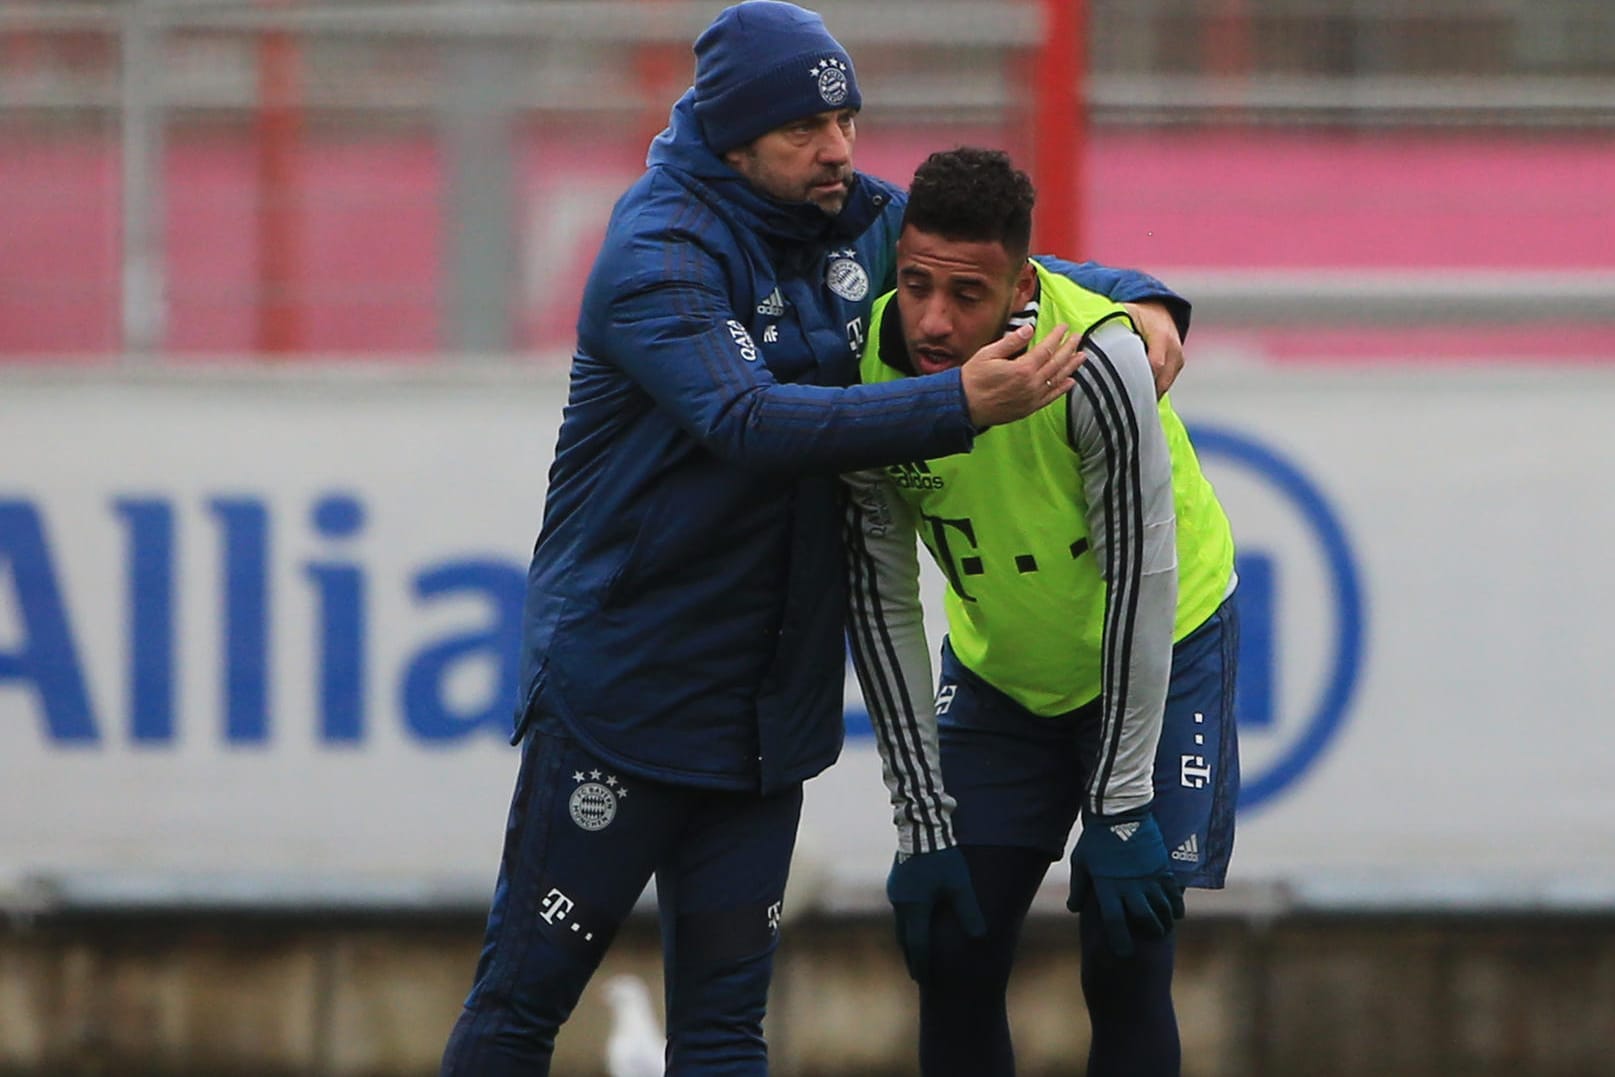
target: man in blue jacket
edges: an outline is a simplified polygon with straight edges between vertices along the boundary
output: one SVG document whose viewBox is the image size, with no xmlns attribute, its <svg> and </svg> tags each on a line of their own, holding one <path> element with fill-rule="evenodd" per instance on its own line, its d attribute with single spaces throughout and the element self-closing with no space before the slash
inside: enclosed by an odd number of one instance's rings
<svg viewBox="0 0 1615 1077">
<path fill-rule="evenodd" d="M 903 191 L 852 169 L 851 153 L 861 97 L 850 58 L 813 13 L 787 3 L 756 0 L 724 10 L 695 43 L 696 77 L 650 150 L 646 174 L 618 201 L 584 294 L 571 382 L 528 583 L 516 739 L 524 743 L 499 876 L 474 985 L 445 1052 L 442 1074 L 463 1077 L 548 1074 L 555 1036 L 647 882 L 655 876 L 664 945 L 669 1074 L 745 1077 L 767 1073 L 762 1021 L 804 781 L 832 763 L 841 749 L 845 591 L 838 472 L 966 451 L 978 429 L 1028 415 L 1071 388 L 1077 342 L 1057 333 L 1027 352 L 1027 334 L 1008 334 L 955 370 L 883 385 L 855 386 L 872 300 L 892 286 Z M 1188 307 L 1151 277 L 1065 263 L 1062 270 L 1118 300 L 1157 300 L 1186 321 Z"/>
</svg>

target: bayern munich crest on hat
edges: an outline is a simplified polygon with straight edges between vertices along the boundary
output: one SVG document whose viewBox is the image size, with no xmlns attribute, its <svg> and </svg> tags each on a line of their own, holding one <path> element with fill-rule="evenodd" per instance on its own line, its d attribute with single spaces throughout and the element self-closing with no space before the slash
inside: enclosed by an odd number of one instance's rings
<svg viewBox="0 0 1615 1077">
<path fill-rule="evenodd" d="M 830 55 L 810 69 L 810 75 L 816 78 L 820 96 L 828 106 L 837 107 L 845 103 L 849 95 L 847 66 L 838 59 Z"/>
</svg>

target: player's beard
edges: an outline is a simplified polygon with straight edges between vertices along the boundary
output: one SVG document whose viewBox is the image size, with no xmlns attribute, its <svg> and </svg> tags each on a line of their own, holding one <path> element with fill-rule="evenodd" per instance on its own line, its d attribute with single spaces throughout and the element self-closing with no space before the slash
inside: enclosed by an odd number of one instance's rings
<svg viewBox="0 0 1615 1077">
<path fill-rule="evenodd" d="M 813 202 L 829 216 L 836 216 L 845 206 L 851 187 L 853 175 L 850 166 L 816 178 L 809 186 L 805 200 Z"/>
<path fill-rule="evenodd" d="M 826 215 L 834 217 L 844 208 L 853 181 L 854 171 L 850 164 L 840 168 L 822 169 L 805 179 L 795 179 L 784 176 L 768 168 L 754 152 L 749 151 L 739 160 L 738 169 L 752 185 L 763 193 L 781 202 L 817 205 Z"/>
</svg>

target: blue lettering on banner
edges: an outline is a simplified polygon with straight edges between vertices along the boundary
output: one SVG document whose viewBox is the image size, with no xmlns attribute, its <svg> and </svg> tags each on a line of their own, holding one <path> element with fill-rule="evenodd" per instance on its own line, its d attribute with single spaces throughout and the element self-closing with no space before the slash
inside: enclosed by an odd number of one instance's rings
<svg viewBox="0 0 1615 1077">
<path fill-rule="evenodd" d="M 319 697 L 323 740 L 332 743 L 357 742 L 364 738 L 366 651 L 364 643 L 367 627 L 365 577 L 359 566 L 339 561 L 310 562 L 304 570 L 316 592 L 319 627 Z M 315 505 L 310 516 L 314 530 L 329 539 L 342 540 L 355 536 L 363 529 L 364 513 L 361 503 L 351 496 L 337 495 L 324 498 Z"/>
<path fill-rule="evenodd" d="M 1240 581 L 1236 594 L 1241 623 L 1236 715 L 1242 735 L 1283 740 L 1273 759 L 1258 772 L 1247 768 L 1242 776 L 1240 809 L 1250 809 L 1265 803 L 1295 784 L 1321 757 L 1346 720 L 1360 678 L 1366 628 L 1363 597 L 1354 558 L 1344 528 L 1319 488 L 1294 464 L 1250 436 L 1220 428 L 1194 424 L 1190 435 L 1202 460 L 1244 469 L 1280 498 L 1318 548 L 1327 572 L 1334 637 L 1325 665 L 1326 677 L 1314 709 L 1299 718 L 1281 715 L 1279 697 L 1282 656 L 1279 650 L 1278 597 L 1283 583 L 1281 559 L 1268 549 L 1239 547 L 1235 565 Z M 847 704 L 846 727 L 849 738 L 873 737 L 869 715 L 861 700 Z"/>
<path fill-rule="evenodd" d="M 8 575 L 20 627 L 19 638 L 11 650 L 0 649 L 0 686 L 9 682 L 33 688 L 42 712 L 48 739 L 61 744 L 85 744 L 98 742 L 100 734 L 86 688 L 83 671 L 48 548 L 43 523 L 33 505 L 17 501 L 0 501 L 0 573 Z M 8 582 L 0 575 L 0 587 Z"/>
<path fill-rule="evenodd" d="M 208 504 L 219 521 L 223 547 L 221 591 L 224 596 L 224 685 L 226 740 L 233 744 L 265 743 L 269 735 L 268 621 L 269 615 L 268 567 L 269 551 L 269 517 L 266 505 L 261 500 L 217 498 Z"/>
<path fill-rule="evenodd" d="M 161 743 L 173 740 L 175 728 L 173 610 L 174 586 L 174 513 L 170 504 L 150 499 L 118 499 L 113 506 L 125 523 L 127 552 L 125 584 L 128 596 L 128 641 L 130 652 L 128 683 L 131 740 L 141 743 Z"/>
<path fill-rule="evenodd" d="M 95 748 L 120 736 L 147 749 L 172 748 L 181 736 L 180 669 L 186 658 L 176 619 L 181 588 L 210 585 L 208 580 L 183 579 L 182 537 L 175 500 L 146 493 L 109 499 L 109 517 L 122 546 L 122 673 L 123 725 L 98 713 L 47 519 L 33 500 L 0 497 L 0 700 L 22 700 L 35 715 L 43 744 L 60 749 Z M 271 684 L 275 646 L 309 647 L 316 742 L 331 749 L 365 744 L 374 734 L 376 703 L 369 697 L 374 580 L 351 547 L 368 526 L 365 506 L 357 494 L 335 491 L 312 499 L 305 528 L 322 542 L 322 554 L 299 565 L 312 623 L 273 631 L 276 610 L 287 602 L 271 588 L 279 524 L 266 498 L 239 492 L 201 500 L 204 537 L 216 543 L 220 713 L 216 734 L 231 747 L 267 746 L 275 739 L 277 718 L 275 692 L 290 694 L 286 684 Z M 1363 657 L 1365 627 L 1361 589 L 1346 532 L 1317 486 L 1294 464 L 1247 435 L 1201 426 L 1193 434 L 1202 458 L 1249 472 L 1302 523 L 1325 564 L 1333 635 L 1316 704 L 1304 715 L 1281 714 L 1279 594 L 1286 585 L 1283 558 L 1270 550 L 1242 545 L 1238 562 L 1242 626 L 1238 716 L 1246 736 L 1267 737 L 1277 750 L 1259 772 L 1247 767 L 1241 804 L 1248 808 L 1266 802 L 1297 782 L 1320 758 L 1348 716 Z M 413 566 L 400 584 L 418 611 L 443 601 L 472 602 L 483 611 L 476 624 L 429 639 L 396 660 L 398 713 L 390 718 L 407 738 L 426 747 L 451 747 L 481 736 L 505 738 L 517 692 L 526 566 L 497 558 L 461 556 Z M 488 689 L 471 701 L 448 690 L 468 667 L 487 673 Z M 849 703 L 846 728 L 851 738 L 873 735 L 862 704 Z"/>
<path fill-rule="evenodd" d="M 446 638 L 424 649 L 408 663 L 405 675 L 404 702 L 406 728 L 422 741 L 437 743 L 456 741 L 484 727 L 508 737 L 512 711 L 518 692 L 520 631 L 525 592 L 526 574 L 511 564 L 485 560 L 445 563 L 415 577 L 415 592 L 420 599 L 434 599 L 458 593 L 475 595 L 484 599 L 494 614 L 485 629 Z M 445 684 L 456 665 L 479 660 L 497 663 L 497 687 L 480 710 L 457 714 L 446 701 Z"/>
<path fill-rule="evenodd" d="M 1295 783 L 1321 756 L 1345 722 L 1361 675 L 1366 630 L 1363 595 L 1354 557 L 1344 527 L 1318 487 L 1297 466 L 1251 437 L 1220 428 L 1192 425 L 1189 433 L 1203 459 L 1221 458 L 1225 463 L 1251 471 L 1280 497 L 1301 522 L 1320 553 L 1328 575 L 1328 605 L 1334 624 L 1333 645 L 1325 665 L 1326 677 L 1315 707 L 1298 721 L 1280 724 L 1274 693 L 1276 673 L 1280 666 L 1274 612 L 1280 582 L 1272 558 L 1258 551 L 1242 552 L 1236 565 L 1242 579 L 1238 592 L 1242 624 L 1239 679 L 1245 681 L 1249 669 L 1252 683 L 1248 691 L 1242 683 L 1235 713 L 1241 726 L 1255 732 L 1275 731 L 1282 724 L 1294 730 L 1276 756 L 1261 772 L 1243 774 L 1240 805 L 1243 810 L 1263 804 Z M 1246 587 L 1247 556 L 1253 585 Z"/>
<path fill-rule="evenodd" d="M 487 558 L 458 558 L 418 566 L 408 582 L 417 609 L 448 598 L 477 600 L 486 614 L 476 627 L 428 641 L 400 663 L 400 726 L 406 735 L 427 746 L 451 746 L 482 734 L 505 740 L 518 687 L 520 635 L 526 573 L 522 564 Z M 48 747 L 97 747 L 116 735 L 96 712 L 45 518 L 36 504 L 26 499 L 0 499 L 0 695 L 31 701 Z M 219 637 L 222 741 L 235 748 L 271 744 L 276 716 L 271 681 L 275 598 L 271 585 L 276 522 L 265 499 L 246 495 L 215 496 L 202 503 L 218 544 Z M 176 634 L 176 603 L 181 581 L 175 505 L 171 498 L 113 497 L 110 510 L 123 538 L 126 732 L 129 742 L 156 749 L 174 746 L 180 736 L 178 688 L 183 642 Z M 340 554 L 340 546 L 362 534 L 367 520 L 363 502 L 351 493 L 330 493 L 313 501 L 309 530 L 326 542 L 329 555 L 300 566 L 311 592 L 313 624 L 286 637 L 312 649 L 317 743 L 333 748 L 361 744 L 369 738 L 370 582 L 364 565 Z M 464 666 L 478 664 L 493 671 L 489 692 L 475 703 L 453 702 L 447 684 Z"/>
</svg>

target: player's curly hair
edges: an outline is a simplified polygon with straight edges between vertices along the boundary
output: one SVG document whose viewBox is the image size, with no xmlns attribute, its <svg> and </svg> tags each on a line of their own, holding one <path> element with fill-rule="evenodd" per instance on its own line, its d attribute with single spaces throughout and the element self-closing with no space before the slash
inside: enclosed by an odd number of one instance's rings
<svg viewBox="0 0 1615 1077">
<path fill-rule="evenodd" d="M 1026 173 L 1016 168 L 1004 151 L 966 146 L 931 154 L 915 171 L 902 224 L 955 241 L 1000 242 L 1017 262 L 1029 252 L 1035 189 Z"/>
</svg>

